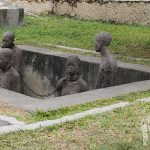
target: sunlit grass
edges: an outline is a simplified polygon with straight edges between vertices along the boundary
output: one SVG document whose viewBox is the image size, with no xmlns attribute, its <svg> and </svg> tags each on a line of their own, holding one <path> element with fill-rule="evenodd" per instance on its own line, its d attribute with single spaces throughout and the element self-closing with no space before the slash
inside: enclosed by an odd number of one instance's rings
<svg viewBox="0 0 150 150">
<path fill-rule="evenodd" d="M 84 149 L 93 150 L 149 150 L 150 144 L 148 140 L 147 146 L 143 146 L 142 141 L 142 134 L 140 129 L 141 121 L 149 115 L 150 111 L 150 103 L 136 103 L 133 105 L 122 108 L 115 109 L 110 112 L 99 114 L 93 116 L 89 116 L 83 119 L 77 121 L 65 123 L 60 125 L 37 129 L 32 131 L 23 131 L 2 135 L 0 135 L 0 144 L 2 150 L 13 150 L 11 149 L 20 150 L 32 149 L 41 150 L 47 150 L 54 149 L 58 150 L 61 149 L 72 150 L 76 149 L 80 150 Z"/>
<path fill-rule="evenodd" d="M 103 31 L 105 31 L 110 32 L 113 38 L 113 40 L 112 44 L 110 48 L 115 54 L 118 54 L 122 56 L 129 56 L 141 58 L 150 58 L 150 28 L 148 27 L 137 25 L 128 25 L 118 24 L 106 23 L 95 21 L 87 21 L 79 20 L 71 18 L 56 16 L 51 15 L 53 16 L 47 16 L 35 17 L 27 16 L 25 19 L 25 25 L 21 28 L 4 29 L 0 28 L 0 31 L 1 35 L 4 31 L 8 30 L 12 30 L 15 31 L 16 35 L 16 43 L 19 44 L 27 44 L 44 47 L 43 43 L 47 43 L 59 45 L 63 45 L 73 47 L 77 47 L 81 48 L 94 50 L 94 40 L 96 33 Z"/>
</svg>

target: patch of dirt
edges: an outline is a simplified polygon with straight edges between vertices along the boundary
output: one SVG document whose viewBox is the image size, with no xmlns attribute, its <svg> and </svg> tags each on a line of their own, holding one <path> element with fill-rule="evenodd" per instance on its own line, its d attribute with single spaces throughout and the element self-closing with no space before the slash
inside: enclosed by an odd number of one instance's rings
<svg viewBox="0 0 150 150">
<path fill-rule="evenodd" d="M 0 102 L 0 113 L 8 113 L 6 114 L 10 113 L 9 114 L 13 113 L 14 114 L 15 113 L 17 115 L 23 115 L 23 116 L 28 114 L 30 113 L 19 108 L 15 107 L 3 102 Z"/>
<path fill-rule="evenodd" d="M 67 129 L 69 128 L 69 126 L 60 128 L 59 131 L 50 132 L 45 135 L 43 131 L 43 136 L 41 133 L 40 137 L 44 142 L 49 143 L 50 141 L 51 145 L 51 148 L 56 149 L 64 149 L 68 150 L 73 149 L 71 150 L 80 149 L 87 149 L 87 147 L 91 144 L 91 140 L 96 143 L 99 144 L 104 144 L 105 142 L 105 140 L 103 136 L 101 136 L 102 131 L 103 132 L 99 123 L 95 122 L 93 122 L 88 125 L 88 128 L 82 128 L 75 126 L 71 127 L 71 129 Z"/>
</svg>

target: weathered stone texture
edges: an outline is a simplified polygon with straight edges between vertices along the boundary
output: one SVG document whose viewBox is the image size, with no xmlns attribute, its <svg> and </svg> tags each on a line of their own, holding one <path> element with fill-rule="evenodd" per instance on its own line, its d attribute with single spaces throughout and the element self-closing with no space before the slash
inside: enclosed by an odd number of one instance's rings
<svg viewBox="0 0 150 150">
<path fill-rule="evenodd" d="M 22 8 L 0 8 L 0 26 L 5 27 L 18 26 L 22 26 L 24 21 L 24 9 Z"/>
<path fill-rule="evenodd" d="M 107 0 L 106 1 L 92 2 L 76 2 L 75 6 L 65 1 L 61 2 L 55 1 L 53 7 L 53 12 L 59 15 L 65 15 L 74 16 L 81 19 L 96 20 L 110 21 L 114 22 L 125 23 L 134 23 L 141 24 L 145 25 L 150 24 L 150 1 L 148 0 L 141 1 L 137 0 L 127 0 L 129 1 L 121 0 L 119 1 L 115 0 L 111 1 Z"/>
<path fill-rule="evenodd" d="M 70 54 L 58 52 L 51 51 L 39 48 L 28 46 L 20 46 L 20 47 L 23 51 L 23 75 L 25 83 L 29 86 L 29 90 L 26 85 L 24 85 L 25 89 L 25 94 L 36 97 L 30 89 L 40 94 L 41 95 L 47 95 L 47 94 L 52 92 L 58 81 L 60 79 L 66 75 L 66 61 L 68 57 L 72 55 L 73 54 Z M 141 70 L 145 68 L 143 67 L 137 67 L 141 65 L 139 65 L 127 64 L 129 65 L 121 64 L 119 62 L 118 66 L 117 77 L 115 80 L 115 85 L 119 85 L 138 81 L 145 80 L 149 80 L 150 78 L 150 71 L 149 69 Z M 99 58 L 95 63 L 95 58 L 88 56 L 82 56 L 78 55 L 81 60 L 81 67 L 82 73 L 81 75 L 82 77 L 88 85 L 89 90 L 91 90 L 95 89 L 97 80 L 97 75 L 99 71 Z"/>
</svg>

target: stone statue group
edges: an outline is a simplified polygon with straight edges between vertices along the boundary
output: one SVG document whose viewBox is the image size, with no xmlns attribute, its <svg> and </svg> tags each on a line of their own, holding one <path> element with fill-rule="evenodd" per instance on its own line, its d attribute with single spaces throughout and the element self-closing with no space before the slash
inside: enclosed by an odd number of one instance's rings
<svg viewBox="0 0 150 150">
<path fill-rule="evenodd" d="M 9 31 L 10 32 L 5 32 L 3 35 L 2 42 L 2 46 L 0 49 L 0 87 L 17 92 L 22 93 L 23 93 L 23 85 L 22 64 L 22 51 L 15 45 L 14 41 L 15 37 L 14 33 Z M 111 43 L 112 39 L 111 35 L 107 32 L 102 32 L 97 35 L 95 39 L 95 48 L 96 52 L 100 52 L 101 56 L 101 60 L 99 72 L 97 78 L 96 88 L 103 88 L 107 87 L 112 86 L 114 85 L 114 81 L 117 71 L 117 62 L 114 56 L 109 52 L 108 47 Z M 88 86 L 86 82 L 82 79 L 81 74 L 81 62 L 79 58 L 77 56 L 73 55 L 74 56 L 70 56 L 67 58 L 66 67 L 66 76 L 58 81 L 54 91 L 54 96 L 62 96 L 76 93 L 80 93 L 88 90 Z"/>
</svg>

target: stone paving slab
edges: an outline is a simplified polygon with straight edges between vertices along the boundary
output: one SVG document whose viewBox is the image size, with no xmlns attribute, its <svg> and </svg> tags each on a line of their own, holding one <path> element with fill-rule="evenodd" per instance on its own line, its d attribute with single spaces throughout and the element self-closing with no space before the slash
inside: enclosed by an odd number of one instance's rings
<svg viewBox="0 0 150 150">
<path fill-rule="evenodd" d="M 19 121 L 15 118 L 14 117 L 10 117 L 5 115 L 0 115 L 0 121 L 2 122 L 6 122 L 12 125 L 24 125 L 25 123 L 26 122 Z"/>
<path fill-rule="evenodd" d="M 0 127 L 3 126 L 7 126 L 11 124 L 5 121 L 1 120 L 0 121 Z"/>
<path fill-rule="evenodd" d="M 1 88 L 0 89 L 0 101 L 7 103 L 13 106 L 15 106 L 30 112 L 38 110 L 42 110 L 44 111 L 58 109 L 64 107 L 76 105 L 94 101 L 96 100 L 100 100 L 105 98 L 109 98 L 119 96 L 123 94 L 126 94 L 134 92 L 149 90 L 150 88 L 150 80 L 146 80 L 148 81 L 143 81 L 126 84 L 122 85 L 116 86 L 100 89 L 93 90 L 81 93 L 64 96 L 58 97 L 52 97 L 44 99 L 39 99 L 31 97 L 24 95 L 11 91 Z"/>
<path fill-rule="evenodd" d="M 116 108 L 126 107 L 127 106 L 131 105 L 131 104 L 127 102 L 122 102 L 124 103 L 119 103 L 104 107 L 100 108 L 96 108 L 82 112 L 78 113 L 76 113 L 72 115 L 65 116 L 61 118 L 52 120 L 48 120 L 37 122 L 32 124 L 16 125 L 6 126 L 0 127 L 0 134 L 8 133 L 13 132 L 19 131 L 22 130 L 31 130 L 43 127 L 52 126 L 59 124 L 66 123 L 64 122 L 69 122 L 73 121 L 78 120 L 87 116 L 91 115 L 95 115 L 95 114 L 107 112 L 112 110 Z"/>
</svg>

